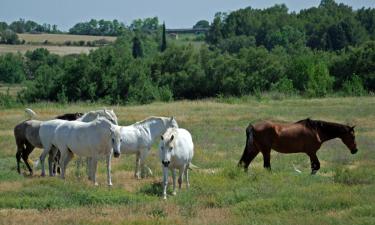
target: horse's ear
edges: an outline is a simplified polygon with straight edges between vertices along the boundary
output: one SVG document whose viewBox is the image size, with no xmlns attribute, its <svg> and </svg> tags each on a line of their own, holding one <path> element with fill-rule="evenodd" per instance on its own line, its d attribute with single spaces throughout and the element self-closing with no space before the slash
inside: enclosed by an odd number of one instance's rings
<svg viewBox="0 0 375 225">
<path fill-rule="evenodd" d="M 175 119 L 173 115 L 170 119 L 170 121 L 173 121 Z"/>
<path fill-rule="evenodd" d="M 161 140 L 164 140 L 164 138 L 162 134 L 161 136 Z"/>
<path fill-rule="evenodd" d="M 352 131 L 354 131 L 354 128 L 357 126 L 355 125 L 353 126 L 351 126 L 350 129 Z"/>
<path fill-rule="evenodd" d="M 173 141 L 174 137 L 174 135 L 172 135 L 170 139 L 170 141 Z"/>
</svg>

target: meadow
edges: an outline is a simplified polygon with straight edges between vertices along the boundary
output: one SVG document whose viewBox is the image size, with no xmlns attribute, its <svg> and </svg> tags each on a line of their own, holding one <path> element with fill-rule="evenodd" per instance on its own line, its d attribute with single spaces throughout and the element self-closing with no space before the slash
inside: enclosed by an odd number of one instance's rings
<svg viewBox="0 0 375 225">
<path fill-rule="evenodd" d="M 138 106 L 113 106 L 121 125 L 128 125 L 151 115 L 175 116 L 180 126 L 189 130 L 192 134 L 195 145 L 195 155 L 192 162 L 201 168 L 190 171 L 191 188 L 186 190 L 185 185 L 176 197 L 169 195 L 166 201 L 162 200 L 161 168 L 155 143 L 146 162 L 154 172 L 154 176 L 137 181 L 133 176 L 135 156 L 124 155 L 112 161 L 113 188 L 107 188 L 105 180 L 105 162 L 99 163 L 99 186 L 95 187 L 86 178 L 83 169 L 80 171 L 81 177 L 76 177 L 75 162 L 69 164 L 65 181 L 55 177 L 40 177 L 40 169 L 32 176 L 16 174 L 16 148 L 13 135 L 13 127 L 25 118 L 23 108 L 4 109 L 0 111 L 0 224 L 258 224 L 375 224 L 375 153 L 373 147 L 375 143 L 375 97 L 304 99 L 296 97 L 276 100 L 265 97 L 258 99 L 250 97 L 191 101 L 179 101 L 168 103 L 156 103 Z M 340 140 L 333 140 L 324 144 L 318 154 L 321 164 L 321 170 L 314 176 L 310 176 L 310 162 L 305 154 L 293 154 L 287 155 L 273 152 L 271 158 L 272 172 L 263 169 L 263 160 L 261 155 L 256 156 L 247 174 L 237 167 L 237 163 L 242 154 L 245 142 L 245 129 L 249 123 L 267 119 L 277 121 L 293 122 L 307 117 L 356 125 L 356 135 L 359 152 L 353 156 Z M 39 103 L 26 106 L 38 113 L 38 119 L 45 120 L 66 112 L 83 112 L 104 107 L 100 105 L 84 103 L 78 104 L 61 105 L 49 103 Z M 39 148 L 30 155 L 31 160 L 36 160 L 41 152 Z M 299 174 L 294 170 L 294 166 L 303 172 Z"/>
</svg>

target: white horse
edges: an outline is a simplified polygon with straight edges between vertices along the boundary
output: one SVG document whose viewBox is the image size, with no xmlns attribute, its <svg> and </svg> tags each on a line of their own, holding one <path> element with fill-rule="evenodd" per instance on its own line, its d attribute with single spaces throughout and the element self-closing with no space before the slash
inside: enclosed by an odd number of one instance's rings
<svg viewBox="0 0 375 225">
<path fill-rule="evenodd" d="M 81 156 L 90 157 L 91 161 L 89 170 L 91 174 L 90 175 L 95 185 L 97 185 L 96 176 L 97 162 L 100 156 L 106 156 L 107 170 L 107 181 L 109 186 L 112 186 L 111 175 L 111 164 L 112 148 L 114 153 L 114 157 L 120 157 L 120 146 L 121 142 L 120 127 L 111 123 L 111 122 L 104 118 L 98 118 L 95 120 L 89 123 L 78 121 L 68 121 L 58 126 L 55 131 L 54 142 L 61 153 L 60 163 L 61 167 L 61 178 L 65 179 L 65 174 L 66 166 L 73 157 L 73 153 Z"/>
<path fill-rule="evenodd" d="M 194 152 L 194 146 L 191 135 L 187 130 L 179 128 L 170 128 L 161 136 L 161 140 L 159 145 L 159 149 L 160 159 L 162 164 L 163 176 L 163 198 L 166 199 L 168 194 L 166 193 L 168 182 L 168 170 L 171 169 L 173 177 L 173 195 L 176 195 L 176 169 L 180 170 L 179 171 L 179 177 L 178 179 L 179 189 L 181 189 L 182 179 L 183 175 L 185 175 L 186 185 L 188 189 L 190 185 L 188 174 L 188 170 L 192 160 Z"/>
<path fill-rule="evenodd" d="M 56 145 L 53 142 L 55 131 L 58 126 L 66 122 L 65 120 L 56 119 L 54 120 L 46 121 L 42 122 L 40 126 L 39 133 L 40 139 L 44 150 L 40 156 L 34 167 L 36 167 L 41 162 L 42 171 L 41 176 L 45 176 L 45 172 L 44 161 L 48 153 L 50 153 L 48 159 L 49 167 L 49 175 L 54 176 L 52 169 L 53 158 L 58 151 L 52 147 Z M 95 120 L 98 115 L 106 118 L 114 124 L 117 125 L 117 117 L 113 111 L 114 110 L 109 110 L 103 109 L 105 110 L 101 110 L 91 111 L 86 113 L 80 118 L 76 121 L 89 122 Z M 53 151 L 50 154 L 51 147 Z"/>
<path fill-rule="evenodd" d="M 121 152 L 124 154 L 136 154 L 136 160 L 135 177 L 140 179 L 141 175 L 144 177 L 144 170 L 147 169 L 149 174 L 152 174 L 152 170 L 145 165 L 145 160 L 155 139 L 165 132 L 170 127 L 178 128 L 177 121 L 172 117 L 150 117 L 142 121 L 137 122 L 129 126 L 125 126 L 121 127 L 121 134 L 123 141 L 121 145 Z M 142 169 L 142 174 L 140 171 L 140 166 Z"/>
</svg>

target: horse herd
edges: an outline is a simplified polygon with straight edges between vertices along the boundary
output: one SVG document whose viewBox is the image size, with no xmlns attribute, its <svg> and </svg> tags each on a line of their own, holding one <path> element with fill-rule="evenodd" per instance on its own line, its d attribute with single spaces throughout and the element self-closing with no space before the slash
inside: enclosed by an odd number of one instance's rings
<svg viewBox="0 0 375 225">
<path fill-rule="evenodd" d="M 71 113 L 58 116 L 54 119 L 46 121 L 41 121 L 30 118 L 16 125 L 14 131 L 17 147 L 17 152 L 16 156 L 18 173 L 20 173 L 20 162 L 22 158 L 32 176 L 33 170 L 29 163 L 28 157 L 35 147 L 44 149 L 34 167 L 41 163 L 41 175 L 45 176 L 44 161 L 48 154 L 49 175 L 53 177 L 56 173 L 56 165 L 60 166 L 60 175 L 64 180 L 67 166 L 74 155 L 87 158 L 88 178 L 97 186 L 96 174 L 98 158 L 105 156 L 106 160 L 107 174 L 107 183 L 111 187 L 111 156 L 118 157 L 122 154 L 136 154 L 136 159 L 134 176 L 139 179 L 152 172 L 144 162 L 154 141 L 160 136 L 159 155 L 163 170 L 163 198 L 166 199 L 166 190 L 168 183 L 168 171 L 172 170 L 173 180 L 173 195 L 176 195 L 176 171 L 179 171 L 178 183 L 180 189 L 184 175 L 187 187 L 189 187 L 188 169 L 193 167 L 192 160 L 194 152 L 194 146 L 191 135 L 187 130 L 180 128 L 174 117 L 150 117 L 128 126 L 119 126 L 117 117 L 113 110 L 103 110 L 89 111 L 85 114 L 79 113 Z M 310 157 L 311 165 L 311 174 L 315 174 L 320 169 L 320 163 L 316 154 L 323 142 L 339 137 L 354 155 L 357 151 L 354 131 L 354 127 L 341 124 L 311 119 L 307 118 L 294 123 L 283 124 L 265 121 L 246 127 L 246 145 L 238 166 L 247 170 L 252 160 L 261 152 L 263 156 L 264 168 L 271 169 L 270 158 L 272 149 L 281 153 L 305 153 Z M 31 109 L 24 110 L 31 116 L 36 116 Z"/>
</svg>

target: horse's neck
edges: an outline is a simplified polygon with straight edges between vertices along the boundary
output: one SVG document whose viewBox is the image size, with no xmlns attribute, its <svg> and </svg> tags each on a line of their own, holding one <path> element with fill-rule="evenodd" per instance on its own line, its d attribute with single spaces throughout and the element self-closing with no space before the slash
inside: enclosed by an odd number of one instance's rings
<svg viewBox="0 0 375 225">
<path fill-rule="evenodd" d="M 142 125 L 142 128 L 145 129 L 150 136 L 150 139 L 153 140 L 157 137 L 164 133 L 166 130 L 167 129 L 164 124 L 163 121 L 159 120 L 154 120 L 156 121 L 149 121 Z"/>
<path fill-rule="evenodd" d="M 335 138 L 339 138 L 341 136 L 343 127 L 340 126 L 335 124 L 323 123 L 322 125 L 318 127 L 318 130 L 319 136 L 322 142 L 324 142 Z"/>
</svg>

